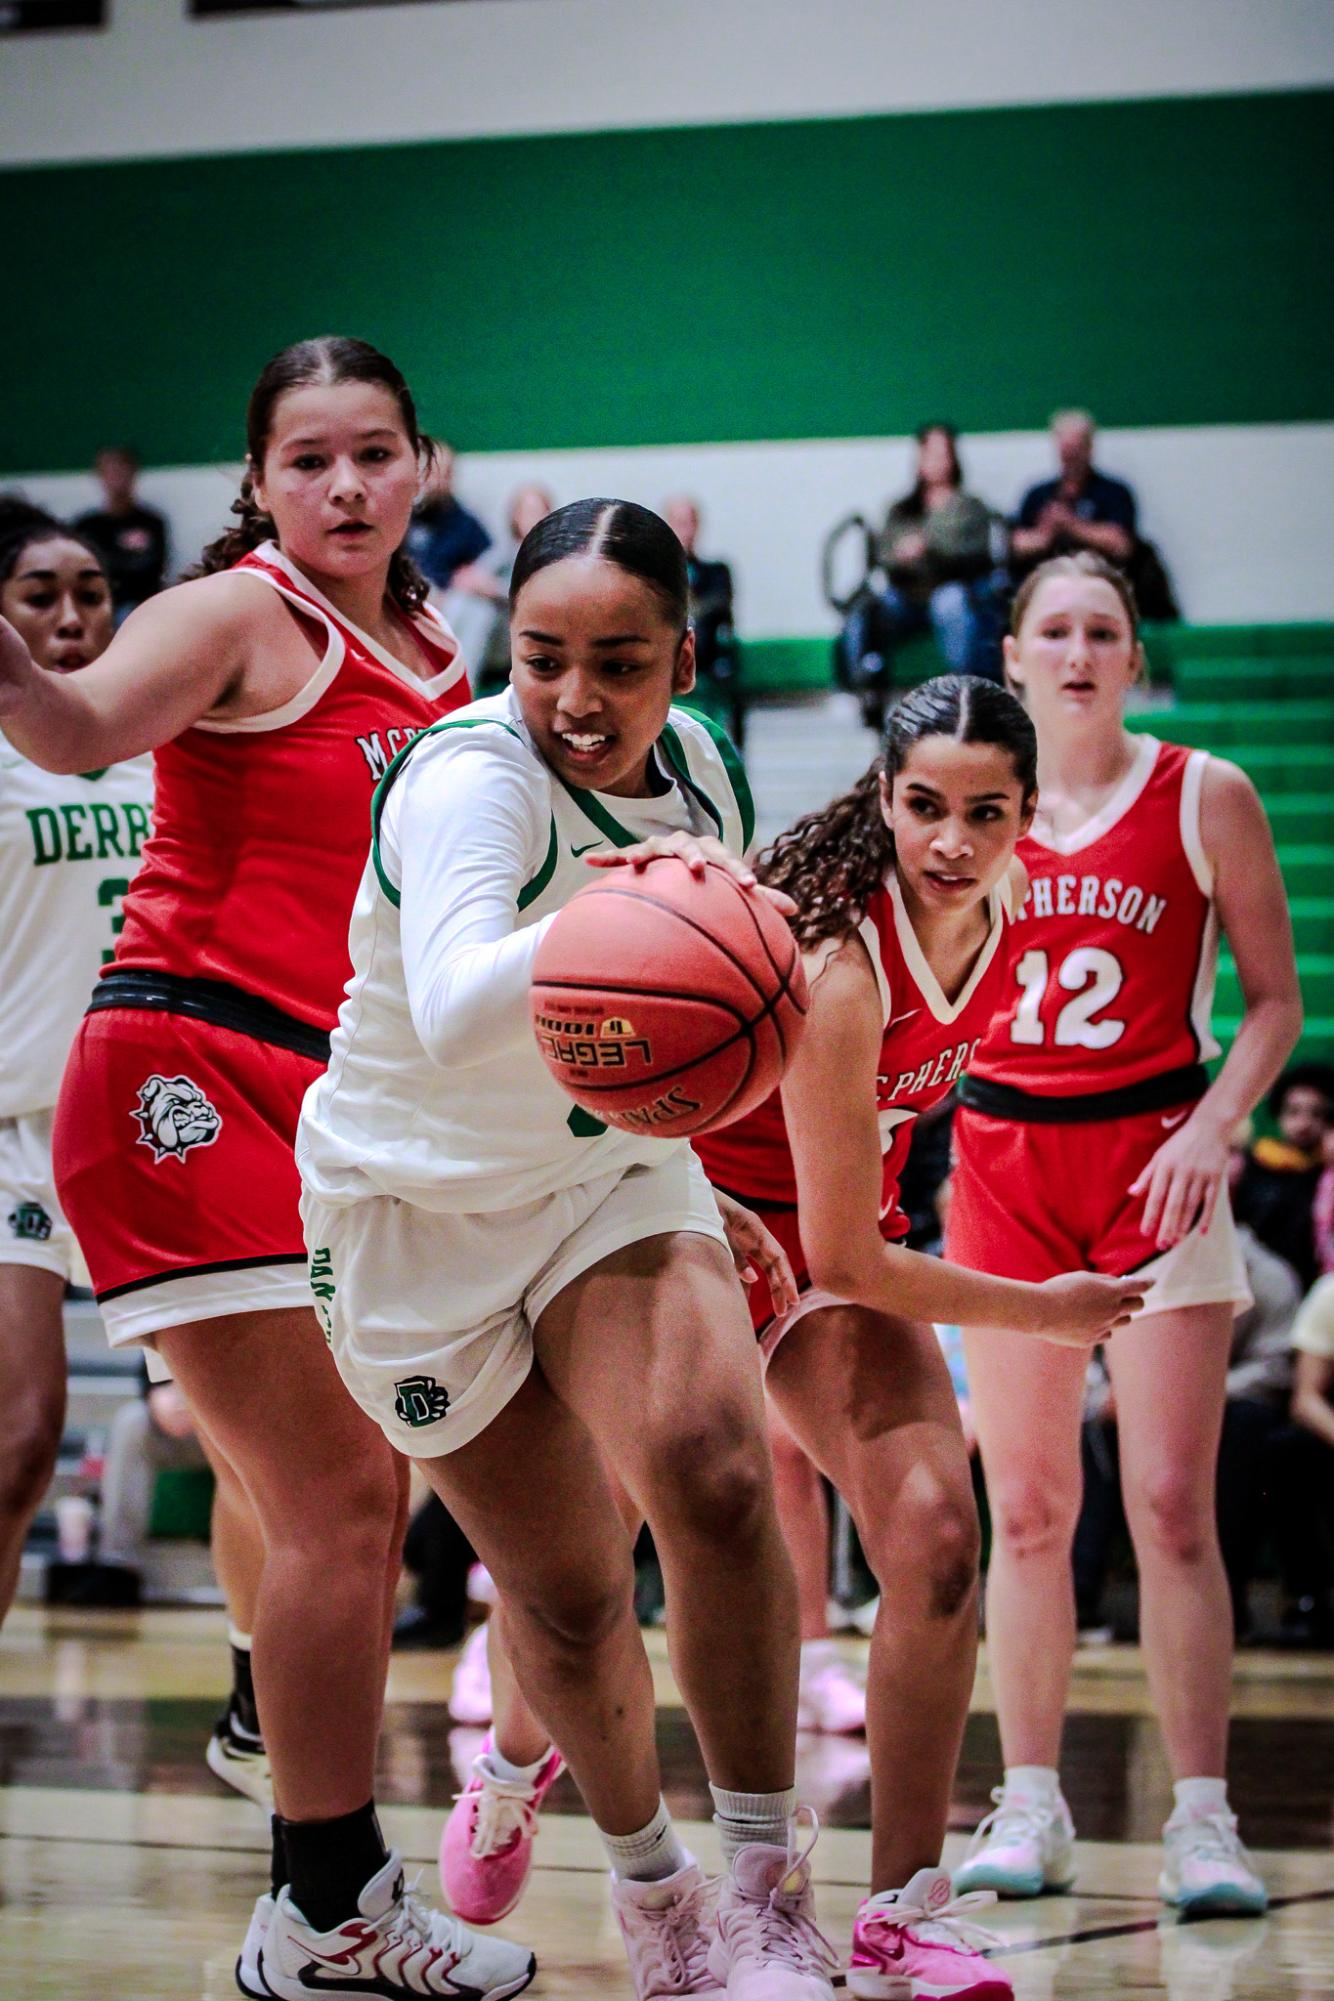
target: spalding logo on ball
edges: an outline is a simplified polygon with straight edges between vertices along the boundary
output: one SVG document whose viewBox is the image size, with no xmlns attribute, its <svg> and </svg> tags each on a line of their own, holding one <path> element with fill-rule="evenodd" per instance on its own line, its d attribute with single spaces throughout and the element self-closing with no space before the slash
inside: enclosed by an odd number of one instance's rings
<svg viewBox="0 0 1334 2001">
<path fill-rule="evenodd" d="M 711 862 L 700 880 L 678 859 L 666 856 L 636 875 L 627 870 L 599 875 L 554 918 L 537 951 L 531 991 L 532 1021 L 539 1048 L 553 1077 L 579 1105 L 604 1124 L 632 1134 L 670 1138 L 700 1134 L 731 1123 L 759 1104 L 778 1084 L 797 1044 L 807 1011 L 807 989 L 796 940 L 784 919 L 766 899 L 742 888 L 727 870 Z"/>
</svg>

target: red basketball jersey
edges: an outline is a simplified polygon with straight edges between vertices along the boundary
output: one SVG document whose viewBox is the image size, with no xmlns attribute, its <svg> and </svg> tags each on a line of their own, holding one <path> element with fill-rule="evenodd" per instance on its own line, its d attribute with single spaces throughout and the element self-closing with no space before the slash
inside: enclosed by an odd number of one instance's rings
<svg viewBox="0 0 1334 2001">
<path fill-rule="evenodd" d="M 235 566 L 262 579 L 326 631 L 324 656 L 303 689 L 281 708 L 236 722 L 200 722 L 156 750 L 154 828 L 126 902 L 114 968 L 139 967 L 227 983 L 321 1029 L 333 1029 L 348 973 L 348 930 L 351 910 L 369 850 L 372 790 L 398 751 L 435 720 L 469 700 L 465 666 L 450 628 L 429 608 L 408 622 L 433 676 L 422 680 L 342 616 L 271 542 Z"/>
<path fill-rule="evenodd" d="M 1028 896 L 1011 932 L 1009 998 L 970 1069 L 974 1078 L 1047 1097 L 1116 1091 L 1206 1060 L 1219 1052 L 1209 1026 L 1218 946 L 1211 874 L 1200 836 L 1200 797 L 1208 753 L 1137 737 L 1134 764 L 1115 796 L 1084 827 L 1057 843 L 1026 836 L 1017 850 L 1031 877 Z"/>
<path fill-rule="evenodd" d="M 926 960 L 905 907 L 897 878 L 893 876 L 873 894 L 859 930 L 877 977 L 884 1028 L 875 1090 L 883 1156 L 881 1226 L 886 1237 L 902 1236 L 909 1225 L 898 1206 L 898 1187 L 917 1115 L 942 1101 L 966 1068 L 1004 998 L 1007 923 L 1002 889 L 991 892 L 990 930 L 967 981 L 956 999 L 948 1002 Z M 764 1205 L 794 1207 L 798 1188 L 778 1090 L 750 1115 L 694 1143 L 711 1181 L 742 1198 Z"/>
</svg>

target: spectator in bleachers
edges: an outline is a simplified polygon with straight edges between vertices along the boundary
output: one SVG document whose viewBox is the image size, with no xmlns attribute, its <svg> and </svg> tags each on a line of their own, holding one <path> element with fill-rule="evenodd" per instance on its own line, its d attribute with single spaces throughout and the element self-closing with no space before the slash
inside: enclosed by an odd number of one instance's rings
<svg viewBox="0 0 1334 2001">
<path fill-rule="evenodd" d="M 169 555 L 169 531 L 165 516 L 136 497 L 141 464 L 138 454 L 129 446 L 104 447 L 96 454 L 95 469 L 103 490 L 103 505 L 79 516 L 73 525 L 77 533 L 93 544 L 104 560 L 118 620 L 163 588 Z"/>
<path fill-rule="evenodd" d="M 553 511 L 555 501 L 549 489 L 535 482 L 517 488 L 508 505 L 508 539 L 456 570 L 443 607 L 466 659 L 475 696 L 493 692 L 508 681 L 510 662 L 507 602 L 511 575 L 519 547 L 528 532 Z"/>
<path fill-rule="evenodd" d="M 741 748 L 744 737 L 744 709 L 741 686 L 741 662 L 735 627 L 733 577 L 728 562 L 701 557 L 697 547 L 702 515 L 697 501 L 681 494 L 665 502 L 662 513 L 686 552 L 691 622 L 696 636 L 697 692 L 706 707 L 713 696 L 723 708 L 733 740 Z"/>
<path fill-rule="evenodd" d="M 1287 1582 L 1291 1596 L 1285 1623 L 1289 1639 L 1327 1647 L 1334 1645 L 1334 1275 L 1319 1279 L 1299 1310 L 1292 1334 L 1295 1366 L 1291 1410 L 1294 1423 L 1293 1450 L 1282 1469 L 1290 1482 L 1289 1513 L 1300 1538 Z"/>
<path fill-rule="evenodd" d="M 946 423 L 929 423 L 917 432 L 916 476 L 909 492 L 890 505 L 875 550 L 875 574 L 883 574 L 883 588 L 871 588 L 853 603 L 841 638 L 850 686 L 881 691 L 892 684 L 892 653 L 896 644 L 917 632 L 931 631 L 948 670 L 1000 678 L 998 639 L 991 579 L 996 557 L 993 516 L 983 501 L 965 490 L 956 432 Z"/>
<path fill-rule="evenodd" d="M 1051 435 L 1059 465 L 1059 474 L 1031 486 L 1023 496 L 1011 536 L 1011 566 L 1017 579 L 1048 558 L 1090 548 L 1120 568 L 1129 570 L 1137 541 L 1137 502 L 1129 485 L 1101 473 L 1092 463 L 1096 424 L 1085 410 L 1064 410 L 1051 417 Z"/>
<path fill-rule="evenodd" d="M 456 573 L 465 565 L 475 562 L 491 545 L 492 538 L 479 519 L 460 503 L 453 490 L 457 458 L 451 446 L 441 441 L 434 447 L 428 471 L 405 538 L 406 551 L 437 592 L 449 590 Z"/>
<path fill-rule="evenodd" d="M 1313 1210 L 1317 1188 L 1324 1170 L 1323 1145 L 1334 1118 L 1334 1067 L 1321 1062 L 1296 1064 L 1284 1072 L 1269 1094 L 1268 1109 L 1278 1128 L 1277 1136 L 1264 1136 L 1252 1145 L 1235 1189 L 1234 1208 L 1238 1222 L 1247 1222 L 1259 1240 L 1291 1264 L 1303 1288 L 1308 1288 L 1318 1275 L 1314 1236 Z"/>
</svg>

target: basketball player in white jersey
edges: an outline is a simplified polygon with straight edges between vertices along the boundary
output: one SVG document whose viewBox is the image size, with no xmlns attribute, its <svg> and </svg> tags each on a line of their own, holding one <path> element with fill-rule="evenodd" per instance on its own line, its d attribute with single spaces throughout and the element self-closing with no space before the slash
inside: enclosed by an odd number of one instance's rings
<svg viewBox="0 0 1334 2001">
<path fill-rule="evenodd" d="M 603 1129 L 553 1084 L 533 1042 L 527 1001 L 535 951 L 550 918 L 588 878 L 586 857 L 628 850 L 725 859 L 748 888 L 749 794 L 730 745 L 670 701 L 694 680 L 682 549 L 660 518 L 626 502 L 584 501 L 550 514 L 521 545 L 511 586 L 512 688 L 431 728 L 395 761 L 376 794 L 374 848 L 352 919 L 352 978 L 324 1077 L 307 1092 L 297 1144 L 312 1281 L 343 1381 L 399 1449 L 413 1456 L 497 1580 L 510 1652 L 526 1694 L 555 1735 L 612 1860 L 614 1903 L 640 1998 L 725 1993 L 734 2001 L 831 2001 L 832 1954 L 814 1926 L 808 1846 L 794 1803 L 797 1614 L 792 1576 L 776 1520 L 754 1343 L 718 1204 L 689 1146 Z M 728 1873 L 719 1894 L 680 1844 L 660 1795 L 651 1675 L 634 1615 L 631 1553 L 604 1464 L 651 1523 L 667 1580 L 673 1660 L 709 1771 Z M 266 1977 L 280 1998 L 301 1993 L 286 1972 L 337 1941 L 310 1939 L 281 1897 L 266 1946 Z"/>
<path fill-rule="evenodd" d="M 0 738 L 0 1620 L 12 1602 L 25 1530 L 51 1478 L 63 1426 L 66 1372 L 61 1309 L 66 1283 L 88 1284 L 86 1268 L 55 1191 L 51 1159 L 51 1122 L 65 1057 L 100 969 L 109 959 L 121 925 L 120 904 L 149 832 L 154 778 L 149 755 L 79 775 L 47 773 Z M 23 635 L 39 666 L 73 674 L 101 655 L 114 632 L 110 589 L 99 555 L 79 537 L 40 511 L 19 503 L 0 508 L 0 610 Z M 210 1544 L 231 1620 L 232 1692 L 207 1748 L 207 1761 L 218 1777 L 263 1805 L 269 1798 L 268 1770 L 255 1710 L 248 1645 L 260 1535 L 247 1499 L 227 1467 L 219 1461 Z"/>
</svg>

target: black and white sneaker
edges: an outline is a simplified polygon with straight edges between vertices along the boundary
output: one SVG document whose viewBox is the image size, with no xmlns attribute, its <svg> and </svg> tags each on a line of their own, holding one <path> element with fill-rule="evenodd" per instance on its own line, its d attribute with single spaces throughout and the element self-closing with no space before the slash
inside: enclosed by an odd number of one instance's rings
<svg viewBox="0 0 1334 2001">
<path fill-rule="evenodd" d="M 231 1699 L 215 1726 L 206 1749 L 206 1761 L 210 1770 L 220 1779 L 268 1812 L 272 1812 L 273 1794 L 269 1760 L 261 1737 L 245 1729 L 238 1716 L 235 1700 Z"/>
<path fill-rule="evenodd" d="M 236 1983 L 241 1992 L 255 2001 L 269 2001 L 270 1990 L 263 1983 L 259 1968 L 260 1957 L 273 1916 L 275 1905 L 273 1897 L 266 1892 L 257 1899 L 235 1970 Z"/>
<path fill-rule="evenodd" d="M 441 2001 L 507 2001 L 527 1988 L 537 1969 L 532 1951 L 493 1935 L 481 1936 L 456 1919 L 417 1900 L 415 1886 L 405 1889 L 400 1856 L 395 1850 L 359 1897 L 358 1915 L 321 1934 L 308 1925 L 285 1888 L 279 1896 L 256 1962 L 261 1991 L 280 2001 L 311 2001 L 311 1996 L 334 1997 L 441 1997 Z"/>
</svg>

